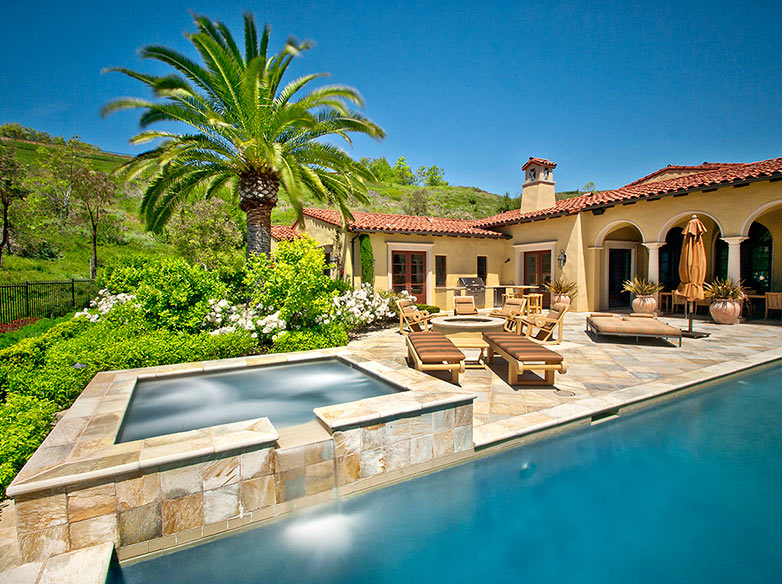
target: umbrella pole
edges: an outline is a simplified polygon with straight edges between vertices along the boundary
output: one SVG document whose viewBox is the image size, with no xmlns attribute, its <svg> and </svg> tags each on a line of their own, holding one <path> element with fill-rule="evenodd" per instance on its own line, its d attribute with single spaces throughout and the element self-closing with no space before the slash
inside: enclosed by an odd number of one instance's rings
<svg viewBox="0 0 782 584">
<path fill-rule="evenodd" d="M 689 321 L 689 326 L 687 331 L 682 331 L 682 336 L 688 338 L 702 338 L 710 336 L 710 333 L 702 332 L 693 330 L 693 315 L 694 301 L 687 301 L 685 304 L 685 308 L 687 312 L 687 317 Z"/>
</svg>

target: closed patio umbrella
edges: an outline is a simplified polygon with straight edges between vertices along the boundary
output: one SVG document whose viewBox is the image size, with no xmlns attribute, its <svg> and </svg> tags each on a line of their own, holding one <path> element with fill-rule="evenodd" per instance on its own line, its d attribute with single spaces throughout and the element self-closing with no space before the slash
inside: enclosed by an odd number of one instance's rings
<svg viewBox="0 0 782 584">
<path fill-rule="evenodd" d="M 683 335 L 692 338 L 708 337 L 708 333 L 698 332 L 693 331 L 694 302 L 704 298 L 703 285 L 705 281 L 706 269 L 706 259 L 703 235 L 708 230 L 694 214 L 683 230 L 684 237 L 679 266 L 680 283 L 676 291 L 678 295 L 684 297 L 687 302 L 687 306 L 689 318 L 689 331 L 683 331 Z"/>
</svg>

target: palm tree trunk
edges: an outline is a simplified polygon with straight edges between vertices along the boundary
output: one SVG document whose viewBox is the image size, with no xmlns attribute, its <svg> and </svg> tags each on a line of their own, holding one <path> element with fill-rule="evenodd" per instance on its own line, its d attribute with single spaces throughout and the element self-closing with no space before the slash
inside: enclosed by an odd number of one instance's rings
<svg viewBox="0 0 782 584">
<path fill-rule="evenodd" d="M 253 173 L 239 177 L 238 185 L 239 203 L 240 209 L 246 213 L 247 225 L 246 252 L 248 261 L 253 255 L 262 254 L 269 254 L 271 246 L 271 212 L 277 202 L 277 195 L 279 188 L 279 181 L 275 175 L 270 173 Z"/>
</svg>

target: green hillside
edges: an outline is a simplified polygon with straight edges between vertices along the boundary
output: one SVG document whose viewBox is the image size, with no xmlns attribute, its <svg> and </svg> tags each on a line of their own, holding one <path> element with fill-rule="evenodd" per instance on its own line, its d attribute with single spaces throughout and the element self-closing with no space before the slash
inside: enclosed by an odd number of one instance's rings
<svg viewBox="0 0 782 584">
<path fill-rule="evenodd" d="M 40 158 L 40 154 L 38 150 L 42 148 L 51 152 L 63 149 L 63 145 L 51 144 L 46 144 L 4 137 L 0 136 L 0 140 L 13 147 L 19 160 L 29 165 L 35 164 Z M 88 165 L 95 170 L 106 172 L 110 172 L 120 164 L 130 159 L 132 157 L 116 154 L 112 154 L 95 150 L 97 151 L 85 151 L 81 156 L 84 160 L 88 161 Z"/>
</svg>

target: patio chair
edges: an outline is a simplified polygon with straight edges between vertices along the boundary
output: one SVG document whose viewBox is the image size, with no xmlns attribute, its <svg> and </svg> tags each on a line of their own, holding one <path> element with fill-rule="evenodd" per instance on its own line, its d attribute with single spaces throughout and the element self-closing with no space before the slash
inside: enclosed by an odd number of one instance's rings
<svg viewBox="0 0 782 584">
<path fill-rule="evenodd" d="M 410 300 L 397 300 L 396 303 L 398 310 L 400 320 L 399 329 L 401 334 L 405 335 L 404 325 L 406 325 L 411 332 L 418 332 L 430 330 L 431 325 L 430 320 L 436 315 L 431 315 L 427 310 L 419 310 Z"/>
<path fill-rule="evenodd" d="M 511 297 L 506 300 L 500 309 L 494 309 L 488 316 L 508 319 L 515 319 L 516 316 L 524 314 L 527 300 L 525 298 L 515 297 Z"/>
<path fill-rule="evenodd" d="M 782 292 L 773 293 L 771 292 L 765 292 L 765 318 L 768 319 L 768 315 L 770 310 L 782 310 Z"/>
<path fill-rule="evenodd" d="M 535 315 L 521 316 L 516 318 L 516 333 L 521 336 L 525 336 L 528 339 L 539 344 L 560 344 L 563 336 L 563 324 L 564 317 L 568 309 L 568 305 L 558 303 L 553 306 L 545 316 L 541 315 Z"/>
<path fill-rule="evenodd" d="M 474 298 L 471 296 L 456 296 L 454 299 L 454 315 L 458 316 L 471 315 L 477 315 L 478 312 L 475 306 Z"/>
<path fill-rule="evenodd" d="M 542 313 L 542 305 L 543 295 L 540 293 L 534 293 L 524 296 L 527 300 L 527 304 L 526 311 L 527 314 L 538 314 Z"/>
</svg>

